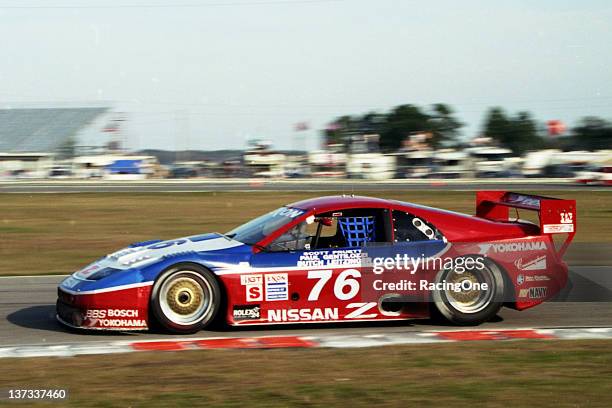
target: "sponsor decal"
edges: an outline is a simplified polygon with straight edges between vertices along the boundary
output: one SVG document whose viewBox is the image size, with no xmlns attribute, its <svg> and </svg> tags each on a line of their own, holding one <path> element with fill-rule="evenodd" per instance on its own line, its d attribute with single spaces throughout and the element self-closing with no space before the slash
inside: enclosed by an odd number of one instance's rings
<svg viewBox="0 0 612 408">
<path fill-rule="evenodd" d="M 192 240 L 188 238 L 184 238 L 160 242 L 144 247 L 141 246 L 128 248 L 117 251 L 107 256 L 107 262 L 110 260 L 124 266 L 132 267 L 136 265 L 142 266 L 144 263 L 153 262 L 162 258 L 162 257 L 180 252 L 186 252 L 191 251 L 195 252 L 219 250 L 244 245 L 237 241 L 232 241 L 222 237 L 203 240 Z"/>
<path fill-rule="evenodd" d="M 523 298 L 536 299 L 541 299 L 546 297 L 547 293 L 547 287 L 530 287 L 532 288 L 527 288 L 519 290 L 519 297 Z"/>
<path fill-rule="evenodd" d="M 139 317 L 139 311 L 134 309 L 89 309 L 85 311 L 85 318 L 94 319 L 119 318 L 135 318 Z"/>
<path fill-rule="evenodd" d="M 261 308 L 259 304 L 254 305 L 234 305 L 233 310 L 233 317 L 235 321 L 254 320 L 259 320 L 261 316 Z"/>
<path fill-rule="evenodd" d="M 127 327 L 132 328 L 146 328 L 147 326 L 145 320 L 141 319 L 132 320 L 128 319 L 101 319 L 97 321 L 98 326 L 105 327 L 119 327 L 123 328 Z"/>
<path fill-rule="evenodd" d="M 545 224 L 543 227 L 543 232 L 546 233 L 569 233 L 574 232 L 574 225 L 572 224 Z"/>
<path fill-rule="evenodd" d="M 520 274 L 517 277 L 517 285 L 521 285 L 526 282 L 540 282 L 549 281 L 551 277 L 544 275 L 534 275 L 532 276 Z M 520 296 L 523 297 L 527 297 L 525 296 Z"/>
<path fill-rule="evenodd" d="M 245 274 L 240 276 L 241 280 L 241 285 L 245 286 L 245 297 L 247 302 L 260 302 L 264 300 L 264 296 L 266 301 L 273 301 L 288 300 L 288 287 L 289 283 L 288 278 L 288 274 L 284 273 L 272 273 L 270 274 Z"/>
<path fill-rule="evenodd" d="M 544 270 L 547 268 L 546 259 L 546 255 L 542 255 L 535 258 L 530 261 L 525 262 L 523 258 L 520 258 L 515 261 L 515 265 L 517 269 L 525 271 L 538 270 Z"/>
<path fill-rule="evenodd" d="M 515 252 L 532 251 L 541 250 L 545 250 L 546 246 L 544 241 L 536 241 L 532 242 L 523 242 L 507 243 L 485 244 L 479 244 L 480 250 L 480 254 L 484 255 L 490 252 L 498 253 Z"/>
<path fill-rule="evenodd" d="M 288 275 L 285 273 L 277 273 L 273 274 L 265 274 L 265 297 L 266 301 L 288 300 Z"/>
<path fill-rule="evenodd" d="M 81 281 L 78 280 L 71 276 L 67 278 L 61 283 L 61 287 L 62 286 L 68 289 L 71 289 L 77 286 Z"/>
<path fill-rule="evenodd" d="M 305 210 L 303 210 L 295 208 L 286 207 L 282 207 L 275 211 L 273 215 L 284 216 L 290 218 L 295 218 L 305 213 Z"/>
<path fill-rule="evenodd" d="M 572 224 L 573 222 L 573 213 L 569 212 L 561 212 L 560 215 L 560 223 L 563 224 Z"/>
<path fill-rule="evenodd" d="M 361 266 L 365 254 L 362 254 L 361 249 L 345 249 L 343 250 L 320 250 L 304 252 L 299 258 L 296 267 L 307 267 L 330 266 Z"/>
<path fill-rule="evenodd" d="M 175 240 L 171 240 L 153 244 L 153 245 L 147 247 L 147 249 L 151 250 L 169 248 L 167 247 L 182 245 L 188 242 L 186 239 L 179 239 Z"/>
<path fill-rule="evenodd" d="M 339 318 L 338 308 L 317 308 L 311 309 L 291 309 L 269 310 L 268 313 L 268 322 L 287 322 L 310 321 L 315 321 L 338 320 Z"/>
<path fill-rule="evenodd" d="M 532 282 L 549 281 L 550 279 L 548 276 L 544 275 L 536 275 L 532 276 L 526 276 L 526 282 Z"/>
<path fill-rule="evenodd" d="M 77 276 L 81 278 L 86 279 L 90 276 L 92 275 L 100 269 L 100 266 L 97 264 L 92 264 L 88 266 L 77 272 L 76 275 Z"/>
<path fill-rule="evenodd" d="M 249 302 L 263 301 L 263 276 L 260 274 L 246 274 L 241 276 L 241 283 L 245 288 L 246 297 L 246 301 Z"/>
<path fill-rule="evenodd" d="M 146 319 L 139 318 L 139 310 L 133 309 L 86 309 L 83 314 L 83 318 L 89 321 L 85 323 L 85 327 L 110 328 L 139 328 L 146 329 L 147 327 Z"/>
<path fill-rule="evenodd" d="M 263 282 L 262 275 L 260 274 L 246 274 L 240 276 L 242 286 L 243 285 L 261 284 Z"/>
<path fill-rule="evenodd" d="M 345 319 L 372 319 L 374 318 L 379 314 L 375 313 L 366 313 L 371 311 L 376 308 L 377 304 L 376 302 L 370 302 L 366 303 L 351 303 L 347 305 L 346 309 L 354 309 L 345 315 Z"/>
</svg>

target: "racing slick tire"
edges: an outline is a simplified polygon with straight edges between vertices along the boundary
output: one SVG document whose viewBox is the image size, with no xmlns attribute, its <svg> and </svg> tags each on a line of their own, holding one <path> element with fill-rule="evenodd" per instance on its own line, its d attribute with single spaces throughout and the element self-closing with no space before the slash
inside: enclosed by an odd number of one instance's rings
<svg viewBox="0 0 612 408">
<path fill-rule="evenodd" d="M 220 308 L 222 294 L 218 282 L 212 273 L 204 267 L 191 263 L 175 264 L 165 270 L 158 278 L 152 290 L 150 304 L 152 328 L 182 334 L 194 333 L 206 327 L 213 322 Z"/>
<path fill-rule="evenodd" d="M 480 283 L 480 289 L 464 290 L 457 292 L 451 289 L 432 290 L 432 314 L 434 318 L 440 318 L 456 325 L 477 325 L 487 321 L 495 316 L 503 304 L 504 300 L 504 275 L 498 266 L 490 262 L 483 262 L 484 267 L 467 269 L 461 273 L 454 269 L 441 270 L 436 277 L 435 283 L 461 283 L 468 280 L 473 284 Z M 483 290 L 483 283 L 487 284 L 487 290 Z"/>
</svg>

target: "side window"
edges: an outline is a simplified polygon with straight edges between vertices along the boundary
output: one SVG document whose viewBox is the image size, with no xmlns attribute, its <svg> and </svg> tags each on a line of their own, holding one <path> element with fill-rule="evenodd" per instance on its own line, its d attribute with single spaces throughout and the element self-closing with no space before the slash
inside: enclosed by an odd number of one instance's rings
<svg viewBox="0 0 612 408">
<path fill-rule="evenodd" d="M 343 248 L 353 248 L 386 243 L 390 243 L 391 239 L 390 231 L 391 227 L 389 214 L 387 209 L 354 208 L 331 212 L 318 215 L 316 220 L 322 225 L 320 233 L 314 235 L 312 249 Z"/>
<path fill-rule="evenodd" d="M 320 237 L 332 237 L 336 235 L 338 227 L 338 223 L 337 218 L 326 215 L 317 215 L 315 218 L 315 222 L 307 225 L 306 230 L 308 235 L 312 237 L 316 237 L 319 227 L 320 229 Z"/>
<path fill-rule="evenodd" d="M 392 214 L 393 215 L 394 231 L 394 242 L 411 242 L 416 241 L 439 240 L 444 239 L 441 233 L 431 224 L 423 219 L 402 211 L 394 210 Z"/>
<path fill-rule="evenodd" d="M 279 252 L 309 249 L 312 236 L 308 234 L 308 225 L 305 221 L 290 229 L 267 246 L 267 250 L 271 252 Z"/>
<path fill-rule="evenodd" d="M 294 227 L 268 245 L 267 250 L 271 252 L 279 252 L 341 247 L 345 246 L 345 242 L 340 233 L 338 221 L 336 218 L 329 216 L 316 216 L 313 222 L 303 222 Z"/>
<path fill-rule="evenodd" d="M 391 243 L 391 225 L 388 209 L 377 209 L 359 208 L 318 214 L 308 222 L 304 222 L 294 227 L 268 245 L 267 250 L 271 252 L 278 252 L 304 250 L 329 249 L 337 248 L 358 247 L 387 243 Z"/>
</svg>

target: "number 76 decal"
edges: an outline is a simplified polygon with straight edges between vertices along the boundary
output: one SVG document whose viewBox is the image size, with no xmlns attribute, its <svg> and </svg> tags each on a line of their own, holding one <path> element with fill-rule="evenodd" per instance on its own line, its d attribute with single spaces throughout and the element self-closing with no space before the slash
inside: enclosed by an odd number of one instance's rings
<svg viewBox="0 0 612 408">
<path fill-rule="evenodd" d="M 356 279 L 361 277 L 361 273 L 355 269 L 348 269 L 341 272 L 337 277 L 334 283 L 334 296 L 340 300 L 349 300 L 356 296 L 360 288 L 360 282 Z M 317 301 L 322 290 L 333 275 L 333 270 L 314 270 L 308 272 L 308 279 L 318 279 L 311 291 L 308 297 L 308 301 Z M 346 306 L 347 309 L 355 309 L 344 317 L 346 319 L 369 319 L 377 317 L 377 313 L 365 314 L 377 306 L 377 302 L 368 302 L 366 303 L 351 303 Z"/>
<path fill-rule="evenodd" d="M 361 277 L 361 273 L 356 269 L 346 269 L 338 275 L 333 286 L 334 296 L 340 300 L 349 300 L 356 296 L 360 289 L 360 285 L 357 279 Z M 332 270 L 314 270 L 312 271 L 308 271 L 308 279 L 318 279 L 318 280 L 313 287 L 308 297 L 308 301 L 317 301 L 323 288 L 332 277 L 333 273 Z"/>
</svg>

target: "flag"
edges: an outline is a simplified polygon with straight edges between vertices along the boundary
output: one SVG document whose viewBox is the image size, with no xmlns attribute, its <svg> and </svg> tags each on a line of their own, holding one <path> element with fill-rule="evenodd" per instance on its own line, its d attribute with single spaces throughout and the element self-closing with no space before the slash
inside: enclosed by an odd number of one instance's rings
<svg viewBox="0 0 612 408">
<path fill-rule="evenodd" d="M 560 120 L 548 120 L 547 125 L 549 136 L 557 136 L 562 134 L 565 132 L 566 128 L 565 124 Z"/>
</svg>

